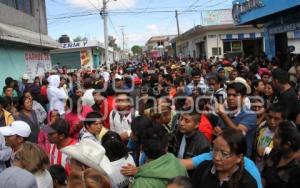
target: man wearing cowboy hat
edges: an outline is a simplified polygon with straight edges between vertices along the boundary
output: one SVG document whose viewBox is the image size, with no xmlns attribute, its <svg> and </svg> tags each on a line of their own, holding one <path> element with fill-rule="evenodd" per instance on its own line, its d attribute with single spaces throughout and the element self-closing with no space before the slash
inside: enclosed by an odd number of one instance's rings
<svg viewBox="0 0 300 188">
<path fill-rule="evenodd" d="M 74 145 L 71 145 L 61 149 L 62 152 L 68 156 L 70 163 L 70 171 L 83 171 L 87 169 L 88 168 L 92 168 L 100 172 L 110 175 L 112 174 L 112 170 L 110 161 L 109 160 L 105 154 L 105 149 L 98 143 L 90 139 L 83 139 L 78 143 Z"/>
</svg>

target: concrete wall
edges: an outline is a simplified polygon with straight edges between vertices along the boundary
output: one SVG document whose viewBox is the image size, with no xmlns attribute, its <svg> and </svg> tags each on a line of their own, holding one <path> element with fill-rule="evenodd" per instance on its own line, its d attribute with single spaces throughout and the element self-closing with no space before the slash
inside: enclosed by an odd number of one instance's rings
<svg viewBox="0 0 300 188">
<path fill-rule="evenodd" d="M 30 15 L 16 9 L 12 7 L 10 7 L 4 4 L 0 3 L 0 23 L 21 27 L 35 32 L 40 32 L 43 34 L 47 34 L 47 22 L 46 15 L 45 0 L 32 0 L 33 4 L 33 15 Z"/>
</svg>

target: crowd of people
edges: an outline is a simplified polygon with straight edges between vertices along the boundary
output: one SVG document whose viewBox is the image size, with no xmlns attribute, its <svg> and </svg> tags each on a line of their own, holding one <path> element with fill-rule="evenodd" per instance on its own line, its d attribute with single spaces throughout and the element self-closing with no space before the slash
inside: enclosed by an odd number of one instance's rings
<svg viewBox="0 0 300 188">
<path fill-rule="evenodd" d="M 155 60 L 145 60 L 140 62 L 114 63 L 108 71 L 104 65 L 98 69 L 84 68 L 77 70 L 69 70 L 65 67 L 59 67 L 31 80 L 25 73 L 19 81 L 7 76 L 0 101 L 0 188 L 127 188 L 190 188 L 194 187 L 221 188 L 298 188 L 300 184 L 300 57 L 295 56 L 288 65 L 283 66 L 279 58 L 275 58 L 270 61 L 262 54 L 258 56 L 240 57 L 233 59 L 213 57 L 199 60 L 192 59 L 163 61 Z"/>
</svg>

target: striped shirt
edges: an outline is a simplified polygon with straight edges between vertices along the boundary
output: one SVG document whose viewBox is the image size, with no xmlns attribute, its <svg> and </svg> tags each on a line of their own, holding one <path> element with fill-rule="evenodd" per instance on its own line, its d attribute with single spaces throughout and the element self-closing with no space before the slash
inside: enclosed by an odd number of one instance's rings
<svg viewBox="0 0 300 188">
<path fill-rule="evenodd" d="M 67 159 L 68 155 L 65 154 L 60 151 L 55 144 L 51 144 L 50 146 L 50 150 L 49 155 L 50 165 L 60 165 L 64 167 L 66 169 L 67 173 L 68 175 L 69 173 L 69 164 L 67 163 Z M 76 144 L 77 142 L 73 138 L 67 146 Z"/>
</svg>

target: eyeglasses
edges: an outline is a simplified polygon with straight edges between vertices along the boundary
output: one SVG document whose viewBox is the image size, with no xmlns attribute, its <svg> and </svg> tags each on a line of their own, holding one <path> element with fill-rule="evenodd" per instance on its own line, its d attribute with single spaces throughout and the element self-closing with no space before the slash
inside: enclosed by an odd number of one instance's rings
<svg viewBox="0 0 300 188">
<path fill-rule="evenodd" d="M 217 148 L 212 148 L 211 152 L 214 158 L 215 156 L 216 158 L 217 154 L 220 154 L 221 159 L 224 160 L 228 159 L 234 155 L 231 153 L 220 150 L 215 149 Z"/>
</svg>

